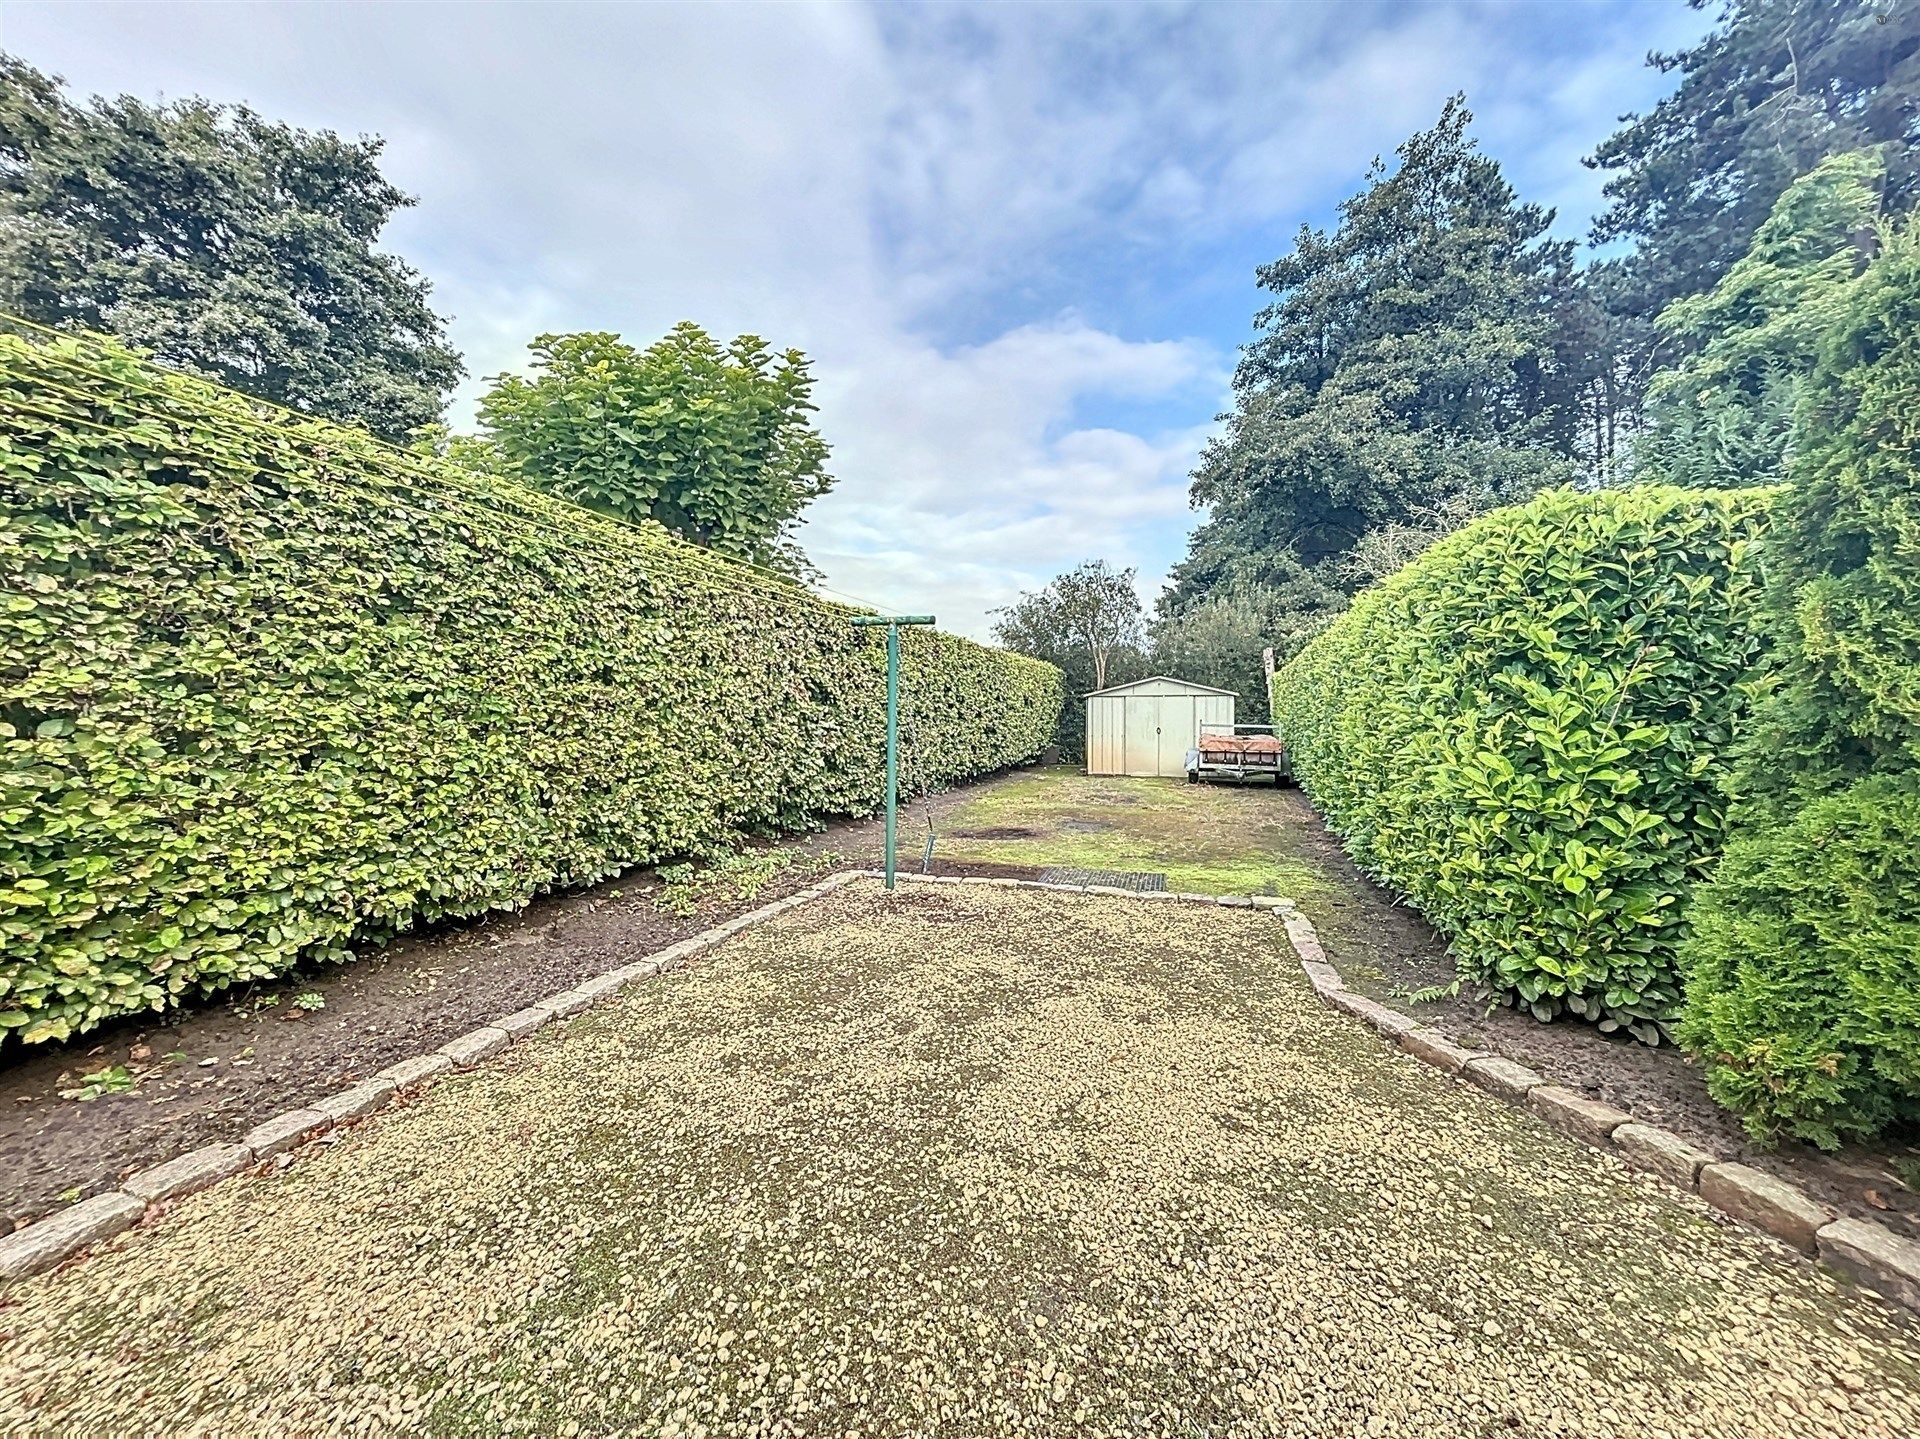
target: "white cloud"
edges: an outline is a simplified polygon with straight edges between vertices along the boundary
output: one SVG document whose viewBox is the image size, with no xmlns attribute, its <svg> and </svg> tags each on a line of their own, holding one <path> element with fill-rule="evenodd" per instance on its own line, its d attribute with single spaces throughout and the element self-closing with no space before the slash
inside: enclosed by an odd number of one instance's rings
<svg viewBox="0 0 1920 1439">
<path fill-rule="evenodd" d="M 983 635 L 989 610 L 1086 557 L 1141 565 L 1150 593 L 1190 526 L 1184 478 L 1216 410 L 1253 298 L 1221 314 L 1130 324 L 1127 296 L 1181 294 L 1199 257 L 1256 237 L 1263 259 L 1279 252 L 1294 224 L 1355 187 L 1369 158 L 1432 119 L 1452 89 L 1485 90 L 1489 133 L 1590 198 L 1573 158 L 1647 91 L 1638 66 L 1646 42 L 1622 43 L 1570 73 L 1530 73 L 1501 43 L 1525 7 L 871 6 L 853 3 L 735 6 L 48 5 L 10 0 L 0 43 L 83 89 L 235 99 L 296 123 L 386 136 L 388 174 L 421 202 L 395 222 L 386 241 L 428 275 L 475 377 L 518 365 L 539 330 L 614 329 L 644 341 L 686 317 L 726 334 L 748 329 L 813 355 L 839 487 L 816 507 L 802 538 L 834 587 L 898 606 L 935 609 L 952 628 Z"/>
</svg>

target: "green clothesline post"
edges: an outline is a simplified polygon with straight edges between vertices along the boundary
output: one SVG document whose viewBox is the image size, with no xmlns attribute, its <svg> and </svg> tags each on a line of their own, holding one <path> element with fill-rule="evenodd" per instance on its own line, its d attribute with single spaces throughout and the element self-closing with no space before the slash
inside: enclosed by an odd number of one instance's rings
<svg viewBox="0 0 1920 1439">
<path fill-rule="evenodd" d="M 886 806 L 885 813 L 885 886 L 890 892 L 895 886 L 896 856 L 896 824 L 898 781 L 898 706 L 899 628 L 904 625 L 934 625 L 934 616 L 890 616 L 872 615 L 854 617 L 851 622 L 856 627 L 869 628 L 885 626 L 887 630 Z"/>
</svg>

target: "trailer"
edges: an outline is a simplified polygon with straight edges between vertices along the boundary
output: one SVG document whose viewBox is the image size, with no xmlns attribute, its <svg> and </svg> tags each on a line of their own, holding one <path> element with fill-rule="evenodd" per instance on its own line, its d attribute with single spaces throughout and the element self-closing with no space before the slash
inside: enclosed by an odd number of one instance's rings
<svg viewBox="0 0 1920 1439">
<path fill-rule="evenodd" d="M 1186 765 L 1188 783 L 1229 778 L 1241 782 L 1270 776 L 1277 787 L 1292 777 L 1285 744 L 1270 725 L 1201 724 L 1195 746 L 1188 751 Z"/>
</svg>

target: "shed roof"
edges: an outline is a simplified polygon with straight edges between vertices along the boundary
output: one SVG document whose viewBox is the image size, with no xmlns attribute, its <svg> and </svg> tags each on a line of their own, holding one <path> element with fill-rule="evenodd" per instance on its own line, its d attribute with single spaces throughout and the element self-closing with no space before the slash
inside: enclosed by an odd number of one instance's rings
<svg viewBox="0 0 1920 1439">
<path fill-rule="evenodd" d="M 1192 693 L 1207 694 L 1238 698 L 1237 692 L 1163 675 L 1154 675 L 1087 693 L 1084 698 L 1121 694 L 1141 686 L 1154 683 L 1177 685 Z"/>
</svg>

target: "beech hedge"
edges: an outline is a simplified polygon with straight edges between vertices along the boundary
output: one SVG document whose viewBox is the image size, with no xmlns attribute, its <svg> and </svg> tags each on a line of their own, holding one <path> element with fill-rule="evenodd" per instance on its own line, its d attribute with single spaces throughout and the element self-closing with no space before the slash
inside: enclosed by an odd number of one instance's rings
<svg viewBox="0 0 1920 1439">
<path fill-rule="evenodd" d="M 1303 785 L 1360 865 L 1413 902 L 1448 939 L 1462 973 L 1545 1021 L 1565 1012 L 1658 1043 L 1681 1005 L 1675 950 L 1685 931 L 1684 898 L 1719 854 L 1725 803 L 1720 786 L 1761 643 L 1753 618 L 1759 586 L 1754 551 L 1770 492 L 1648 488 L 1587 494 L 1562 489 L 1479 519 L 1370 591 L 1274 676 L 1273 711 Z"/>
<path fill-rule="evenodd" d="M 539 892 L 714 848 L 738 833 L 800 830 L 821 816 L 868 812 L 882 800 L 883 650 L 879 633 L 850 627 L 851 611 L 651 530 L 622 525 L 504 481 L 387 449 L 361 433 L 277 411 L 215 386 L 159 370 L 107 341 L 0 337 L 0 665 L 0 1037 L 60 1039 L 113 1017 L 328 959 L 424 920 L 518 906 Z M 1051 739 L 1064 689 L 1052 665 L 916 629 L 904 635 L 904 687 L 921 771 L 939 784 L 1033 757 Z"/>
</svg>

